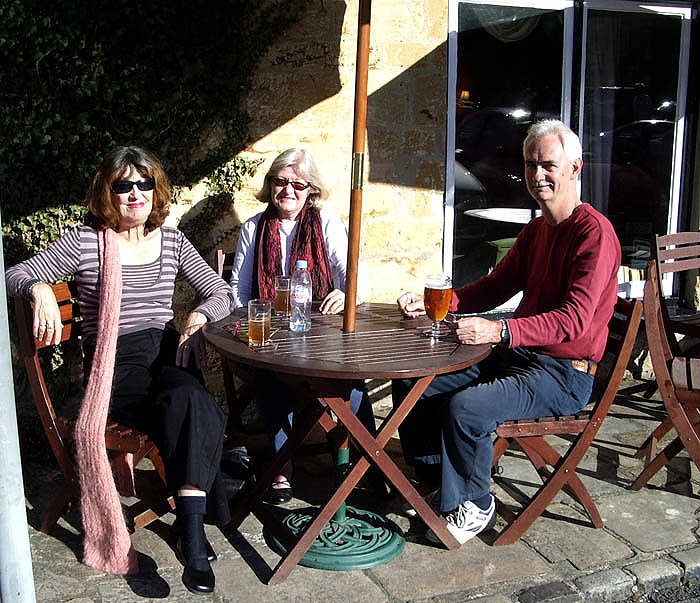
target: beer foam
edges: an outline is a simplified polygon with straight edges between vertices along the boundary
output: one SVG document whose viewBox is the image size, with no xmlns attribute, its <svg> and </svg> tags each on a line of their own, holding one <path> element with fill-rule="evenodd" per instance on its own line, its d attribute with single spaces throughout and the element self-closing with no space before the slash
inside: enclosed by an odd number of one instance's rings
<svg viewBox="0 0 700 603">
<path fill-rule="evenodd" d="M 427 288 L 443 290 L 442 289 L 451 289 L 451 282 L 439 279 L 433 280 L 427 279 L 424 286 Z"/>
</svg>

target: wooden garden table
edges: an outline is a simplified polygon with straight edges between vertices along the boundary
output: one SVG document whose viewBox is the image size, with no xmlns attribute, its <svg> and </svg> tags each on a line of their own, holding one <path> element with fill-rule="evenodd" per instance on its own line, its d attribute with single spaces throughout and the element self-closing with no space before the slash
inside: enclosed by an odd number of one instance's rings
<svg viewBox="0 0 700 603">
<path fill-rule="evenodd" d="M 404 319 L 394 304 L 368 303 L 357 307 L 355 332 L 342 332 L 342 315 L 313 314 L 311 330 L 305 334 L 289 332 L 286 320 L 273 318 L 273 346 L 253 349 L 232 332 L 237 321 L 245 333 L 246 325 L 242 310 L 203 328 L 205 341 L 231 362 L 275 372 L 292 386 L 302 408 L 287 442 L 273 458 L 248 494 L 232 508 L 233 524 L 237 528 L 250 512 L 255 512 L 267 529 L 269 524 L 285 550 L 268 583 L 281 582 L 306 553 L 333 516 L 343 516 L 345 499 L 372 463 L 377 467 L 449 550 L 460 545 L 447 529 L 444 520 L 432 510 L 383 448 L 436 375 L 464 369 L 480 361 L 490 353 L 491 345 L 462 345 L 456 339 L 434 340 L 422 334 L 430 328 L 428 318 Z M 261 501 L 272 481 L 317 422 L 340 441 L 352 438 L 362 456 L 342 478 L 338 487 L 316 516 L 297 536 L 284 529 Z M 398 379 L 415 378 L 415 383 L 401 403 L 385 419 L 374 438 L 350 410 L 349 399 L 353 379 Z M 337 423 L 330 418 L 329 409 L 334 413 Z"/>
</svg>

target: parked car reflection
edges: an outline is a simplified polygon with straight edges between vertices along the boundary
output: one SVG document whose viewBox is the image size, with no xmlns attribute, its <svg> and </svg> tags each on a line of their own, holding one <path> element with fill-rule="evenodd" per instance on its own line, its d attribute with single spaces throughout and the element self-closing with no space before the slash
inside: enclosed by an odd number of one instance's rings
<svg viewBox="0 0 700 603">
<path fill-rule="evenodd" d="M 648 119 L 634 121 L 604 132 L 590 141 L 584 157 L 583 180 L 583 198 L 593 204 L 607 215 L 618 233 L 623 249 L 623 263 L 641 267 L 648 258 L 648 253 L 654 234 L 667 232 L 667 228 L 675 127 L 674 121 Z"/>
<path fill-rule="evenodd" d="M 528 128 L 534 120 L 556 117 L 548 114 L 537 114 L 522 108 L 493 107 L 479 110 L 464 117 L 457 126 L 455 158 L 455 207 L 464 210 L 492 206 L 531 208 L 533 203 L 525 188 L 523 176 L 522 144 Z"/>
</svg>

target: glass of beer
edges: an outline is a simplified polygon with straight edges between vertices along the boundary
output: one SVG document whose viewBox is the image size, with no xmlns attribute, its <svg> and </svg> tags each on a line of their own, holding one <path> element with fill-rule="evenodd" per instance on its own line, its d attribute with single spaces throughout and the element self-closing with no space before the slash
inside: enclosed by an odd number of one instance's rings
<svg viewBox="0 0 700 603">
<path fill-rule="evenodd" d="M 253 299 L 248 301 L 248 342 L 250 347 L 258 347 L 263 346 L 269 343 L 271 335 L 271 302 L 266 300 L 257 299 Z"/>
<path fill-rule="evenodd" d="M 430 331 L 426 334 L 435 339 L 445 336 L 450 333 L 450 329 L 442 322 L 445 318 L 449 310 L 452 296 L 452 283 L 450 278 L 444 274 L 428 275 L 425 281 L 424 296 L 424 304 L 427 316 L 431 319 L 432 323 Z"/>
<path fill-rule="evenodd" d="M 275 277 L 275 288 L 274 311 L 275 315 L 282 316 L 291 316 L 290 297 L 290 284 L 291 278 L 287 276 L 278 276 Z"/>
</svg>

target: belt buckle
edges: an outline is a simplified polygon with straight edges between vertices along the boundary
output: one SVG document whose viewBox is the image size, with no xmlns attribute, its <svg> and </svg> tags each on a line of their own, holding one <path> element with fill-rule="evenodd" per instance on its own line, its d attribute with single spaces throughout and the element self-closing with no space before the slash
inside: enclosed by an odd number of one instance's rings
<svg viewBox="0 0 700 603">
<path fill-rule="evenodd" d="M 575 370 L 582 372 L 588 373 L 588 361 L 584 360 L 579 360 L 573 359 L 575 360 L 571 360 L 572 365 Z"/>
</svg>

